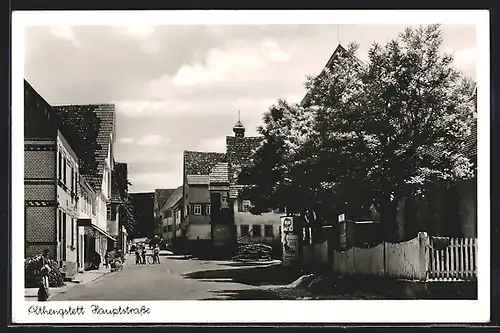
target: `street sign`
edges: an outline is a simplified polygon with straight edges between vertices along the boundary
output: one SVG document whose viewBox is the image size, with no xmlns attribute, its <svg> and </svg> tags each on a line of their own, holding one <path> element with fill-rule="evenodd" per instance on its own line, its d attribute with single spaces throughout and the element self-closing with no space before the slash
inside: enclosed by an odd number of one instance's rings
<svg viewBox="0 0 500 333">
<path fill-rule="evenodd" d="M 344 222 L 345 220 L 345 214 L 340 214 L 338 217 L 338 222 Z"/>
</svg>

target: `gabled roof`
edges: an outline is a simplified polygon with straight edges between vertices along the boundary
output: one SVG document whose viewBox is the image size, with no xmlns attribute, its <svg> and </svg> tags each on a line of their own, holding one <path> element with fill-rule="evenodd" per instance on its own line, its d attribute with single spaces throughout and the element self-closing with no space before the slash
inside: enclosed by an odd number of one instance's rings
<svg viewBox="0 0 500 333">
<path fill-rule="evenodd" d="M 170 196 L 162 206 L 160 206 L 160 210 L 164 210 L 172 208 L 182 197 L 183 193 L 183 186 L 178 186 L 180 187 L 176 188 Z"/>
<path fill-rule="evenodd" d="M 81 172 L 85 178 L 94 189 L 98 191 L 101 189 L 103 176 L 104 165 L 109 152 L 109 145 L 112 144 L 111 139 L 114 135 L 115 121 L 115 108 L 114 104 L 90 104 L 86 105 L 61 105 L 53 106 L 54 110 L 63 118 L 64 123 L 72 127 L 73 131 L 82 137 L 85 141 L 89 150 L 89 154 L 93 155 L 95 166 L 81 168 Z M 88 113 L 92 113 L 95 117 L 91 118 Z"/>
<path fill-rule="evenodd" d="M 210 172 L 209 177 L 209 183 L 212 184 L 224 184 L 229 182 L 228 173 L 228 163 L 226 162 L 220 162 L 215 165 Z"/>
<path fill-rule="evenodd" d="M 208 185 L 209 183 L 209 175 L 187 175 L 186 178 L 187 184 L 190 185 Z"/>
<path fill-rule="evenodd" d="M 177 189 L 155 189 L 155 199 L 157 207 L 160 208 L 164 206 L 167 201 L 174 192 Z"/>
<path fill-rule="evenodd" d="M 254 150 L 259 147 L 261 143 L 264 138 L 260 136 L 254 137 L 239 137 L 227 136 L 226 139 L 227 159 L 228 163 L 228 179 L 230 184 L 235 184 L 237 179 L 236 178 L 237 174 L 241 168 L 251 165 L 251 161 Z"/>
<path fill-rule="evenodd" d="M 225 160 L 227 154 L 215 152 L 184 151 L 184 176 L 193 175 L 209 175 L 211 169 L 218 163 Z"/>
<path fill-rule="evenodd" d="M 347 50 L 340 44 L 339 43 L 335 50 L 332 54 L 321 72 L 322 74 L 326 69 L 331 69 L 335 61 L 339 56 L 344 55 L 346 54 Z M 302 106 L 306 104 L 309 98 L 309 93 L 308 91 L 300 103 Z M 358 58 L 354 58 L 359 64 L 364 64 Z"/>
</svg>

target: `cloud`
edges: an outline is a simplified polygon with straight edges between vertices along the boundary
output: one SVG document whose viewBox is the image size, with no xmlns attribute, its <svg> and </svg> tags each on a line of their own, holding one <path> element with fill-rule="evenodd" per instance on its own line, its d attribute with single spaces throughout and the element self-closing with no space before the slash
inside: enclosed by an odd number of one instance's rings
<svg viewBox="0 0 500 333">
<path fill-rule="evenodd" d="M 177 87 L 200 85 L 207 85 L 217 83 L 260 81 L 265 80 L 270 77 L 268 69 L 274 63 L 279 63 L 287 61 L 291 58 L 280 48 L 276 42 L 267 40 L 256 47 L 252 47 L 248 45 L 236 47 L 227 50 L 217 49 L 211 49 L 206 56 L 204 64 L 198 63 L 182 66 L 177 72 L 173 80 L 173 85 Z"/>
<path fill-rule="evenodd" d="M 475 48 L 465 48 L 467 49 L 462 49 L 455 52 L 454 55 L 454 60 L 456 65 L 460 67 L 470 66 L 475 64 L 476 62 L 476 56 L 477 56 Z"/>
<path fill-rule="evenodd" d="M 161 135 L 157 134 L 150 134 L 152 135 L 147 135 L 140 138 L 136 140 L 136 144 L 140 146 L 157 146 L 161 144 L 169 143 L 171 139 L 166 138 Z"/>
<path fill-rule="evenodd" d="M 206 138 L 201 140 L 197 149 L 197 150 L 201 151 L 214 152 L 225 152 L 226 150 L 226 136 L 222 136 L 224 137 L 212 138 Z"/>
<path fill-rule="evenodd" d="M 129 144 L 134 142 L 136 140 L 133 138 L 119 138 L 116 140 L 120 143 Z"/>
<path fill-rule="evenodd" d="M 125 26 L 118 26 L 114 27 L 114 32 L 118 34 L 121 34 L 136 38 L 142 39 L 147 38 L 151 36 L 155 33 L 156 29 L 156 26 L 146 25 L 129 25 Z"/>
<path fill-rule="evenodd" d="M 155 101 L 151 100 L 140 100 L 118 101 L 114 102 L 117 113 L 133 118 L 155 117 L 162 118 L 173 118 L 204 117 L 214 117 L 220 115 L 228 116 L 232 113 L 236 115 L 239 109 L 244 113 L 263 114 L 271 104 L 275 103 L 280 96 L 274 98 L 245 98 L 225 99 L 214 100 L 209 98 L 205 98 L 193 101 L 173 98 L 168 100 Z M 289 95 L 298 102 L 302 96 L 297 100 L 297 95 Z"/>
<path fill-rule="evenodd" d="M 130 181 L 132 184 L 131 192 L 145 191 L 146 190 L 151 191 L 157 188 L 175 188 L 182 184 L 182 167 L 178 170 L 160 173 L 130 173 Z"/>
<path fill-rule="evenodd" d="M 71 26 L 65 26 L 59 25 L 61 26 L 53 26 L 49 27 L 49 32 L 57 38 L 69 41 L 75 46 L 79 46 L 79 44 L 76 37 L 74 32 Z"/>
</svg>

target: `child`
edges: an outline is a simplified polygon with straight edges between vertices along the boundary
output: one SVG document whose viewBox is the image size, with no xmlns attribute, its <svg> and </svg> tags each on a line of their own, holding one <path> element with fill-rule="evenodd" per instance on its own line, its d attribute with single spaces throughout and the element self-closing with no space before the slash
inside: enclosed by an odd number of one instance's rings
<svg viewBox="0 0 500 333">
<path fill-rule="evenodd" d="M 154 247 L 153 252 L 153 263 L 157 264 L 156 263 L 160 264 L 159 253 L 160 249 L 158 244 L 157 243 Z"/>
</svg>

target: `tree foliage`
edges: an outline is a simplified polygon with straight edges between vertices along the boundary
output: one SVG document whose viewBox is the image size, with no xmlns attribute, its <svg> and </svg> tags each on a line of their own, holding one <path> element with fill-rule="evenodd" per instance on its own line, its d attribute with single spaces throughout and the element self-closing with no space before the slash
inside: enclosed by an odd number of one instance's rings
<svg viewBox="0 0 500 333">
<path fill-rule="evenodd" d="M 356 57 L 357 45 L 353 43 L 337 56 L 332 65 L 317 76 L 308 78 L 306 84 L 308 96 L 302 105 L 290 104 L 281 99 L 266 112 L 258 131 L 264 137 L 263 144 L 254 154 L 254 165 L 242 171 L 239 179 L 241 183 L 254 185 L 245 190 L 255 206 L 255 214 L 284 205 L 294 213 L 306 214 L 314 211 L 317 223 L 334 220 L 337 214 L 346 213 L 353 219 L 376 209 L 387 228 L 387 239 L 395 238 L 395 223 L 398 204 L 404 197 L 424 192 L 427 183 L 439 180 L 448 182 L 472 177 L 474 167 L 462 150 L 475 120 L 475 107 L 472 99 L 475 84 L 453 66 L 453 56 L 440 51 L 442 40 L 439 24 L 415 29 L 408 28 L 395 39 L 383 46 L 374 43 L 369 51 L 368 63 L 361 63 Z"/>
<path fill-rule="evenodd" d="M 122 201 L 119 207 L 120 218 L 123 224 L 127 231 L 129 238 L 134 238 L 137 233 L 137 226 L 138 220 L 136 215 L 134 206 L 130 195 L 128 192 L 128 187 L 132 185 L 128 179 L 127 182 L 121 186 L 119 186 L 119 190 L 120 196 Z"/>
</svg>

